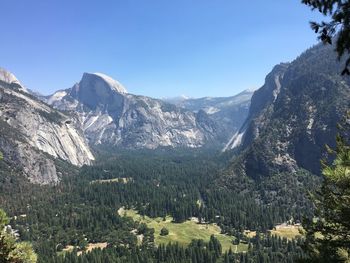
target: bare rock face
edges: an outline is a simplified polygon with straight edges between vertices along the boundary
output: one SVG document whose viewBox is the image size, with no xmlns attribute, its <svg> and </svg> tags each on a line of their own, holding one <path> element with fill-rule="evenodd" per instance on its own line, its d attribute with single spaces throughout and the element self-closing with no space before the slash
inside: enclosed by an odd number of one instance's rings
<svg viewBox="0 0 350 263">
<path fill-rule="evenodd" d="M 15 75 L 5 69 L 1 68 L 0 69 L 0 81 L 11 85 L 16 85 L 18 89 L 25 90 L 25 89 L 21 84 L 19 80 L 17 79 Z"/>
<path fill-rule="evenodd" d="M 128 94 L 125 89 L 121 84 L 109 77 L 100 73 L 84 73 L 81 81 L 69 89 L 59 91 L 52 95 L 46 98 L 46 102 L 56 108 L 61 110 L 70 111 L 77 116 L 84 134 L 91 144 L 95 145 L 104 144 L 118 146 L 128 148 L 146 148 L 153 149 L 161 146 L 180 147 L 200 147 L 211 141 L 215 141 L 216 131 L 216 126 L 206 114 L 199 114 L 153 98 Z"/>
<path fill-rule="evenodd" d="M 73 118 L 54 109 L 32 96 L 24 90 L 19 82 L 8 81 L 0 80 L 0 135 L 0 149 L 3 153 L 5 159 L 21 168 L 23 172 L 31 182 L 42 184 L 50 184 L 59 182 L 59 178 L 55 164 L 55 159 L 58 158 L 77 166 L 87 165 L 91 164 L 94 158 L 84 137 L 76 122 Z"/>
<path fill-rule="evenodd" d="M 273 105 L 277 98 L 280 92 L 281 88 L 281 81 L 283 78 L 284 74 L 287 69 L 289 64 L 283 63 L 274 67 L 274 69 L 266 76 L 265 83 L 261 88 L 255 91 L 251 99 L 251 103 L 248 116 L 239 129 L 235 133 L 228 142 L 224 148 L 224 151 L 234 149 L 239 147 L 244 148 L 249 146 L 259 135 L 264 126 L 268 124 L 270 120 L 269 115 L 273 110 Z"/>
<path fill-rule="evenodd" d="M 24 174 L 28 176 L 29 182 L 37 184 L 57 184 L 60 179 L 58 175 L 54 160 L 42 154 L 34 148 L 26 144 L 18 144 L 17 148 L 19 161 L 22 166 Z"/>
</svg>

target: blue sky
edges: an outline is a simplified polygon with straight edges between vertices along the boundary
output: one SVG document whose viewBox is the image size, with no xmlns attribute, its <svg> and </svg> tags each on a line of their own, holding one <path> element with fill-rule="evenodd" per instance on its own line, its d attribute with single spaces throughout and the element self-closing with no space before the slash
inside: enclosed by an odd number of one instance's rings
<svg viewBox="0 0 350 263">
<path fill-rule="evenodd" d="M 309 20 L 320 20 L 321 16 L 316 12 L 312 12 L 298 0 L 216 0 L 113 0 L 109 1 L 75 0 L 3 0 L 0 5 L 1 9 L 0 66 L 12 71 L 25 86 L 47 95 L 56 90 L 70 87 L 80 80 L 83 72 L 102 72 L 120 81 L 131 93 L 159 97 L 170 97 L 183 94 L 191 97 L 214 96 L 230 96 L 248 88 L 258 88 L 263 84 L 265 76 L 275 64 L 292 60 L 303 51 L 317 42 L 316 36 L 309 27 Z"/>
</svg>

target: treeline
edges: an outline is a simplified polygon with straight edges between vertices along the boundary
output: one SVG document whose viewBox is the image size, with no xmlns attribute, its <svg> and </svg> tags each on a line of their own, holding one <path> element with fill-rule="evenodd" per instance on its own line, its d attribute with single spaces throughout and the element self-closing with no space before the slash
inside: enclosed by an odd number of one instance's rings
<svg viewBox="0 0 350 263">
<path fill-rule="evenodd" d="M 61 263 L 82 263 L 86 262 L 93 263 L 115 262 L 132 263 L 148 263 L 152 262 L 163 263 L 214 263 L 218 262 L 229 263 L 234 263 L 238 262 L 245 263 L 287 263 L 296 261 L 304 258 L 305 256 L 301 248 L 302 241 L 300 239 L 294 240 L 289 240 L 275 236 L 259 234 L 249 241 L 249 250 L 244 253 L 235 253 L 231 250 L 223 252 L 220 242 L 212 235 L 208 243 L 201 240 L 194 240 L 186 247 L 181 246 L 177 243 L 173 244 L 161 245 L 153 249 L 144 249 L 137 247 L 130 249 L 123 247 L 109 247 L 105 249 L 95 249 L 88 253 L 84 253 L 78 256 L 76 250 L 70 253 L 66 253 L 64 257 L 53 257 L 50 262 Z"/>
<path fill-rule="evenodd" d="M 186 247 L 181 246 L 177 243 L 173 244 L 161 245 L 153 249 L 144 249 L 137 247 L 130 249 L 123 247 L 109 247 L 105 249 L 95 249 L 88 253 L 83 253 L 78 256 L 76 249 L 70 253 L 66 253 L 64 257 L 53 257 L 49 262 L 60 263 L 106 263 L 112 262 L 135 263 L 149 263 L 153 262 L 162 263 L 215 263 L 219 262 L 228 263 L 237 263 L 235 262 L 247 263 L 251 262 L 258 263 L 285 263 L 294 262 L 305 257 L 304 253 L 300 247 L 302 243 L 300 239 L 294 240 L 288 240 L 275 236 L 259 234 L 249 241 L 249 250 L 244 253 L 235 253 L 231 250 L 223 252 L 220 242 L 212 235 L 208 243 L 201 240 L 194 240 Z"/>
<path fill-rule="evenodd" d="M 194 240 L 185 248 L 177 244 L 160 245 L 158 248 L 145 250 L 138 247 L 132 249 L 128 249 L 120 247 L 116 248 L 110 247 L 103 250 L 97 249 L 89 253 L 84 253 L 78 257 L 77 250 L 67 254 L 63 257 L 58 257 L 52 258 L 52 262 L 57 263 L 84 263 L 82 262 L 97 263 L 119 262 L 128 263 L 126 262 L 135 263 L 149 263 L 153 262 L 166 263 L 170 262 L 179 263 L 190 263 L 188 262 L 199 263 L 201 262 L 210 263 L 218 262 L 221 257 L 222 251 L 220 242 L 212 235 L 209 242 L 205 242 L 202 240 Z"/>
</svg>

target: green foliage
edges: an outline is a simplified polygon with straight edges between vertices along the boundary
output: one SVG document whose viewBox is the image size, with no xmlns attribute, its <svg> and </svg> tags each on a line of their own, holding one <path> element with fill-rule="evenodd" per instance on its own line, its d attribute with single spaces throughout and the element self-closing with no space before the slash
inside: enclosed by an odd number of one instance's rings
<svg viewBox="0 0 350 263">
<path fill-rule="evenodd" d="M 261 234 L 257 237 L 251 239 L 249 242 L 250 250 L 244 253 L 234 253 L 231 249 L 223 254 L 221 252 L 221 244 L 213 235 L 208 242 L 198 239 L 193 240 L 188 247 L 184 247 L 176 243 L 162 244 L 153 250 L 146 250 L 139 247 L 138 248 L 129 250 L 124 247 L 114 248 L 109 247 L 103 250 L 96 249 L 89 253 L 85 253 L 80 256 L 73 252 L 65 254 L 65 257 L 59 257 L 50 262 L 60 263 L 85 262 L 112 262 L 135 263 L 157 262 L 162 263 L 219 263 L 223 262 L 234 263 L 240 262 L 244 263 L 253 262 L 261 262 L 278 263 L 282 262 L 291 263 L 298 257 L 302 257 L 303 253 L 300 247 L 301 239 L 291 241 L 274 236 Z"/>
<path fill-rule="evenodd" d="M 323 160 L 323 171 L 324 179 L 320 193 L 318 198 L 315 198 L 315 205 L 317 209 L 315 214 L 316 218 L 305 221 L 306 237 L 306 248 L 310 255 L 310 262 L 350 262 L 350 162 L 350 145 L 349 140 L 350 136 L 350 113 L 343 124 L 339 127 L 341 132 L 337 137 L 336 142 L 336 148 L 333 150 L 328 147 L 328 152 L 335 155 L 334 161 L 329 164 Z"/>
<path fill-rule="evenodd" d="M 321 23 L 315 22 L 311 22 L 311 27 L 318 35 L 321 41 L 328 44 L 332 44 L 333 38 L 337 35 L 336 42 L 336 50 L 339 57 L 346 56 L 346 62 L 342 74 L 350 74 L 349 68 L 350 62 L 350 11 L 350 2 L 343 0 L 302 0 L 302 4 L 303 3 L 309 6 L 313 9 L 315 9 L 322 13 L 322 14 L 331 18 L 329 22 L 322 21 Z"/>
<path fill-rule="evenodd" d="M 9 223 L 9 219 L 6 214 L 5 211 L 4 212 L 1 208 L 0 211 L 0 229 L 2 229 Z"/>
<path fill-rule="evenodd" d="M 34 251 L 32 245 L 28 242 L 19 242 L 21 243 L 16 243 L 15 248 L 9 254 L 10 262 L 27 263 L 33 263 L 37 262 L 37 256 Z"/>
<path fill-rule="evenodd" d="M 163 227 L 160 232 L 160 235 L 163 236 L 167 236 L 169 234 L 169 230 L 167 228 Z"/>
<path fill-rule="evenodd" d="M 16 242 L 15 236 L 10 232 L 6 231 L 5 226 L 9 223 L 9 219 L 4 211 L 0 209 L 0 263 L 33 263 L 37 262 L 37 256 L 34 252 L 31 244 L 27 242 Z"/>
</svg>

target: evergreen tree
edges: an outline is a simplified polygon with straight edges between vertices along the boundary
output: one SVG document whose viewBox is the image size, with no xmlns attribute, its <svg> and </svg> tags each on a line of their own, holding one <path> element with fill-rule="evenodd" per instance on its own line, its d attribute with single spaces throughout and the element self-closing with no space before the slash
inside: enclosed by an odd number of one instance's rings
<svg viewBox="0 0 350 263">
<path fill-rule="evenodd" d="M 33 250 L 31 245 L 26 242 L 17 242 L 13 234 L 7 232 L 5 226 L 10 222 L 4 211 L 0 209 L 0 263 L 33 263 L 37 262 L 37 257 Z"/>
<path fill-rule="evenodd" d="M 305 221 L 306 237 L 306 242 L 305 246 L 309 254 L 308 262 L 350 262 L 350 145 L 349 141 L 350 135 L 350 112 L 343 125 L 339 126 L 340 132 L 336 139 L 336 148 L 333 150 L 328 147 L 328 152 L 335 155 L 334 161 L 329 165 L 323 160 L 323 171 L 324 179 L 320 193 L 320 197 L 315 200 L 316 212 L 316 218 Z"/>
<path fill-rule="evenodd" d="M 169 230 L 167 228 L 163 227 L 160 232 L 161 237 L 162 236 L 165 236 L 169 234 Z"/>
<path fill-rule="evenodd" d="M 311 26 L 314 31 L 318 34 L 321 41 L 325 43 L 332 44 L 333 37 L 337 35 L 336 42 L 336 50 L 339 56 L 339 58 L 346 55 L 346 62 L 345 67 L 342 74 L 350 75 L 349 67 L 350 63 L 350 2 L 347 0 L 302 0 L 302 4 L 303 3 L 309 6 L 313 9 L 316 9 L 324 15 L 326 16 L 330 16 L 330 21 L 318 23 L 316 22 L 311 22 Z"/>
</svg>

